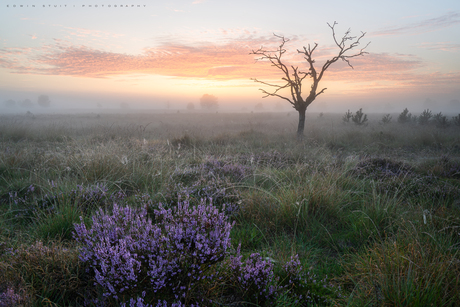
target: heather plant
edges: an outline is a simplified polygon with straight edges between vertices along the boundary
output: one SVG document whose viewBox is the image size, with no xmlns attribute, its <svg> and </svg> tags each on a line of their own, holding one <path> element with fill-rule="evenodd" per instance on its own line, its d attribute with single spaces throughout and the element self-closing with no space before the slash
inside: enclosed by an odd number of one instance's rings
<svg viewBox="0 0 460 307">
<path fill-rule="evenodd" d="M 158 209 L 154 211 L 155 224 L 148 218 L 146 209 L 120 208 L 115 204 L 111 215 L 101 209 L 93 218 L 92 228 L 88 229 L 84 223 L 75 225 L 75 239 L 82 244 L 80 260 L 90 264 L 94 272 L 96 283 L 104 289 L 104 296 L 116 300 L 124 301 L 142 291 L 153 291 L 149 301 L 169 296 L 176 301 L 188 302 L 193 299 L 193 289 L 201 280 L 214 277 L 208 274 L 208 268 L 223 259 L 230 244 L 230 231 L 232 227 L 226 216 L 210 203 L 204 202 L 192 207 L 185 200 L 172 209 L 165 209 L 160 204 Z"/>
<path fill-rule="evenodd" d="M 241 245 L 237 248 L 236 255 L 230 257 L 229 262 L 232 270 L 233 284 L 241 298 L 246 301 L 263 306 L 272 304 L 278 293 L 277 280 L 274 274 L 273 269 L 274 267 L 272 262 L 268 259 L 263 259 L 259 253 L 253 253 L 244 261 L 242 261 L 242 256 L 240 252 Z"/>
<path fill-rule="evenodd" d="M 97 120 L 94 115 L 37 115 L 35 120 L 21 116 L 0 116 L 0 288 L 1 298 L 19 295 L 24 298 L 19 304 L 38 306 L 48 305 L 71 306 L 111 306 L 238 306 L 254 304 L 284 306 L 319 305 L 423 305 L 444 306 L 454 305 L 457 287 L 460 205 L 458 138 L 457 129 L 436 129 L 435 124 L 416 127 L 413 115 L 407 125 L 378 125 L 369 119 L 369 129 L 337 124 L 344 114 L 325 114 L 322 119 L 312 114 L 307 122 L 308 135 L 305 143 L 285 134 L 292 129 L 292 117 L 267 114 L 220 114 L 202 114 L 104 114 Z M 217 262 L 191 267 L 189 263 L 198 264 L 185 248 L 181 259 L 169 250 L 179 249 L 170 241 L 187 244 L 188 224 L 188 215 L 181 216 L 174 233 L 185 234 L 181 237 L 168 235 L 157 211 L 170 210 L 174 217 L 179 203 L 188 202 L 190 208 L 199 206 L 202 200 L 212 198 L 213 206 L 235 223 L 231 230 L 231 242 L 241 242 L 241 270 L 254 270 L 254 263 L 266 261 L 273 264 L 275 295 L 268 300 L 255 292 L 259 286 L 247 291 L 238 283 L 227 256 Z M 104 276 L 102 262 L 80 261 L 79 256 L 84 243 L 69 238 L 69 231 L 81 215 L 88 231 L 92 228 L 91 215 L 101 208 L 106 215 L 111 216 L 114 202 L 120 207 L 147 208 L 145 220 L 152 219 L 152 228 L 162 232 L 157 244 L 165 254 L 154 253 L 153 234 L 147 232 L 151 249 L 133 249 L 137 243 L 122 245 L 120 240 L 109 246 L 112 250 L 131 257 L 112 257 L 102 235 L 91 242 L 105 248 L 99 255 L 106 255 Z M 128 274 L 130 260 L 136 277 L 116 299 L 96 279 L 96 268 L 102 282 L 114 284 L 114 289 L 121 290 L 123 282 L 110 275 L 111 258 Z M 285 269 L 281 259 L 287 259 L 294 251 L 299 252 L 302 267 L 293 260 Z M 127 242 L 138 235 L 141 231 L 130 230 L 132 235 L 118 236 Z M 258 276 L 270 276 L 268 268 L 269 264 L 259 270 Z M 36 245 L 36 240 L 42 240 L 50 253 Z M 413 231 L 404 231 L 406 224 L 414 225 Z M 342 296 L 335 294 L 339 284 L 343 289 Z M 191 136 L 189 140 L 177 138 L 185 134 Z M 136 261 L 141 262 L 140 271 L 136 271 Z M 418 300 L 412 298 L 431 297 L 436 299 Z M 156 268 L 157 276 L 147 275 Z"/>
<path fill-rule="evenodd" d="M 24 293 L 17 293 L 13 287 L 7 287 L 4 291 L 0 291 L 0 307 L 24 306 L 28 303 L 29 299 Z"/>
</svg>

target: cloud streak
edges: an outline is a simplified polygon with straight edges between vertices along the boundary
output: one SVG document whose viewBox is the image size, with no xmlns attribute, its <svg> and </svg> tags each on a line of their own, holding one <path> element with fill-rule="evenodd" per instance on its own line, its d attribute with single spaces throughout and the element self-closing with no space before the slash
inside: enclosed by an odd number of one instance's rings
<svg viewBox="0 0 460 307">
<path fill-rule="evenodd" d="M 4 50 L 5 58 L 2 67 L 10 69 L 13 73 L 55 75 L 65 75 L 83 77 L 102 78 L 111 76 L 138 73 L 190 78 L 233 79 L 247 78 L 260 74 L 272 76 L 276 71 L 263 63 L 254 64 L 254 57 L 249 55 L 252 48 L 245 40 L 219 45 L 208 43 L 194 46 L 182 44 L 166 43 L 156 48 L 146 48 L 143 53 L 136 55 L 125 54 L 105 51 L 82 46 L 67 46 L 58 42 L 53 45 L 44 46 L 39 50 L 29 50 L 29 52 L 19 49 Z M 5 64 L 6 59 L 16 57 L 15 60 Z M 265 41 L 252 41 L 253 44 L 260 43 L 268 43 Z M 26 56 L 23 62 L 16 56 Z M 31 65 L 23 65 L 24 61 Z"/>
<path fill-rule="evenodd" d="M 279 42 L 270 37 L 232 39 L 223 44 L 204 43 L 200 44 L 190 44 L 167 42 L 153 48 L 145 48 L 141 54 L 127 54 L 101 50 L 83 46 L 70 45 L 68 42 L 55 40 L 54 44 L 43 46 L 39 49 L 27 48 L 0 48 L 0 66 L 18 74 L 53 75 L 71 76 L 87 78 L 108 78 L 116 76 L 128 76 L 159 75 L 168 77 L 213 80 L 248 80 L 253 77 L 264 81 L 281 80 L 282 74 L 267 62 L 258 61 L 249 53 L 262 45 L 275 49 Z M 427 88 L 446 88 L 460 83 L 460 73 L 423 72 L 426 67 L 424 61 L 414 55 L 406 54 L 372 53 L 365 56 L 352 59 L 353 70 L 344 62 L 338 61 L 325 74 L 324 81 L 341 82 L 357 86 L 362 83 L 367 89 L 384 85 L 396 88 L 413 89 L 422 87 Z M 299 65 L 300 69 L 307 70 L 306 63 L 298 57 L 290 56 L 285 59 L 290 60 L 290 64 Z M 317 69 L 321 68 L 321 62 L 325 60 L 325 55 L 318 53 Z"/>
<path fill-rule="evenodd" d="M 454 12 L 451 12 L 435 18 L 428 19 L 415 23 L 409 24 L 402 26 L 392 27 L 378 31 L 370 33 L 371 36 L 379 36 L 400 35 L 409 33 L 413 33 L 417 34 L 422 33 L 435 31 L 444 28 L 449 27 L 453 25 L 460 24 L 460 13 Z"/>
<path fill-rule="evenodd" d="M 450 52 L 456 52 L 460 51 L 460 44 L 458 44 L 450 42 L 435 42 L 431 43 L 423 43 L 418 46 L 421 48 L 431 50 L 438 50 Z"/>
</svg>

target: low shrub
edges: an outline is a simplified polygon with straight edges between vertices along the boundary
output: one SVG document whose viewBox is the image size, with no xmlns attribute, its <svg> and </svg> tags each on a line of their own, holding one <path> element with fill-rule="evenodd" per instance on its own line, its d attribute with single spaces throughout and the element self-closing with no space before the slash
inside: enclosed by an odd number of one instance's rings
<svg viewBox="0 0 460 307">
<path fill-rule="evenodd" d="M 276 278 L 273 271 L 273 263 L 269 260 L 263 259 L 259 253 L 252 253 L 243 263 L 239 245 L 235 256 L 230 257 L 230 267 L 233 271 L 232 275 L 233 279 L 232 282 L 239 296 L 245 301 L 264 306 L 268 302 L 268 306 L 276 298 L 278 290 Z"/>
</svg>

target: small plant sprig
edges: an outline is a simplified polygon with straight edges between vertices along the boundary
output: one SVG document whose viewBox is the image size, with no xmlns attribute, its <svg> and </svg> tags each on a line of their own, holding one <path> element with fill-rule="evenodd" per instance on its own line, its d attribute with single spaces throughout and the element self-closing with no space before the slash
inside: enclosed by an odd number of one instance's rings
<svg viewBox="0 0 460 307">
<path fill-rule="evenodd" d="M 389 114 L 387 114 L 383 116 L 381 120 L 381 121 L 383 124 L 387 124 L 391 122 L 392 118 L 393 117 Z"/>
<path fill-rule="evenodd" d="M 349 109 L 342 118 L 343 121 L 347 123 L 349 122 L 353 115 L 353 114 Z"/>
</svg>

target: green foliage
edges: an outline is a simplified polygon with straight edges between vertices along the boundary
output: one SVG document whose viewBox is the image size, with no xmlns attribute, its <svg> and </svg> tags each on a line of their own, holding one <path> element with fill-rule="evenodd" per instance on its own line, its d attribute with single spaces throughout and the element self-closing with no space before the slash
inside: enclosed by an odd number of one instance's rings
<svg viewBox="0 0 460 307">
<path fill-rule="evenodd" d="M 277 286 L 276 296 L 266 301 L 253 293 L 244 294 L 235 279 L 237 275 L 227 261 L 208 269 L 211 274 L 220 274 L 217 279 L 206 279 L 194 285 L 192 297 L 212 300 L 216 305 L 243 305 L 246 299 L 262 306 L 300 306 L 298 295 L 307 294 L 319 298 L 315 304 L 339 306 L 390 305 L 423 305 L 444 306 L 455 305 L 459 297 L 453 289 L 458 287 L 458 257 L 460 214 L 459 206 L 460 192 L 460 156 L 458 150 L 458 115 L 440 130 L 433 125 L 392 125 L 387 113 L 388 124 L 381 125 L 369 115 L 366 130 L 354 125 L 335 125 L 344 121 L 341 114 L 312 115 L 307 121 L 305 141 L 299 142 L 291 135 L 293 118 L 271 114 L 203 114 L 192 112 L 186 114 L 153 114 L 105 115 L 98 119 L 92 115 L 19 117 L 0 116 L 0 265 L 0 297 L 20 295 L 19 304 L 38 306 L 46 305 L 73 306 L 84 305 L 84 297 L 102 297 L 102 291 L 96 287 L 78 258 L 78 245 L 68 232 L 81 215 L 88 227 L 94 210 L 111 208 L 113 203 L 135 207 L 146 206 L 150 215 L 159 202 L 172 209 L 181 199 L 197 205 L 203 197 L 212 197 L 214 204 L 220 208 L 226 203 L 225 214 L 236 223 L 231 232 L 233 247 L 241 243 L 242 269 L 251 269 L 243 263 L 253 254 L 259 254 L 256 263 L 268 260 L 273 264 L 273 285 Z M 320 281 L 327 277 L 326 289 L 315 283 L 289 282 L 283 267 L 297 253 L 303 268 L 297 273 L 316 275 Z M 413 123 L 415 118 L 406 108 L 403 122 Z M 343 289 L 339 298 L 335 291 L 339 285 Z M 427 115 L 422 114 L 416 120 L 419 124 Z M 348 111 L 348 122 L 355 115 Z"/>
<path fill-rule="evenodd" d="M 78 251 L 73 248 L 67 248 L 57 243 L 46 246 L 42 242 L 38 241 L 29 246 L 25 245 L 21 245 L 16 248 L 11 248 L 0 254 L 0 275 L 3 277 L 0 285 L 5 282 L 15 282 L 22 285 L 26 288 L 33 305 L 42 305 L 48 302 L 65 305 L 71 304 L 73 305 L 77 304 L 82 305 L 84 301 L 84 294 L 93 291 L 92 284 L 82 264 L 78 259 Z"/>
<path fill-rule="evenodd" d="M 458 255 L 452 250 L 446 250 L 436 242 L 435 238 L 425 232 L 421 233 L 411 223 L 406 223 L 402 229 L 396 233 L 393 238 L 374 244 L 365 252 L 357 256 L 348 267 L 349 277 L 356 285 L 353 298 L 353 305 L 365 305 L 369 304 L 385 306 L 454 306 L 460 298 L 460 294 L 457 290 L 460 285 L 460 265 L 457 260 Z"/>
</svg>

